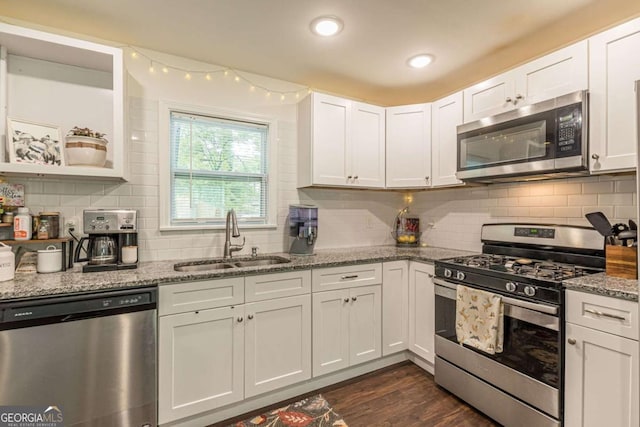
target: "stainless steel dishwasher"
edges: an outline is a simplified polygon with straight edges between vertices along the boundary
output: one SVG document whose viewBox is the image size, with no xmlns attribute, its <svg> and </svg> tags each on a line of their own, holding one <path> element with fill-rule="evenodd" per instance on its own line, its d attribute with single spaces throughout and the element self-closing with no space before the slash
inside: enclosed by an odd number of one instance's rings
<svg viewBox="0 0 640 427">
<path fill-rule="evenodd" d="M 0 406 L 57 407 L 61 411 L 65 426 L 118 426 L 137 427 L 157 425 L 156 334 L 156 310 L 157 292 L 155 288 L 139 288 L 125 291 L 113 291 L 0 303 Z"/>
</svg>

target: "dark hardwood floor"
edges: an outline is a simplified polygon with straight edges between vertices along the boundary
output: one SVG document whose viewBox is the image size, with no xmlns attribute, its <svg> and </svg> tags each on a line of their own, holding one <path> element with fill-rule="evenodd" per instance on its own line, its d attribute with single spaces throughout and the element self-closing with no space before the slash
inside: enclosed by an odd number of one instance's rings
<svg viewBox="0 0 640 427">
<path fill-rule="evenodd" d="M 412 363 L 406 362 L 307 394 L 321 393 L 337 413 L 341 415 L 349 427 L 442 427 L 446 426 L 467 427 L 482 427 L 499 426 L 496 423 L 435 384 L 433 377 Z M 227 426 L 235 422 L 300 399 L 305 396 L 298 397 L 212 426 L 217 427 Z"/>
</svg>

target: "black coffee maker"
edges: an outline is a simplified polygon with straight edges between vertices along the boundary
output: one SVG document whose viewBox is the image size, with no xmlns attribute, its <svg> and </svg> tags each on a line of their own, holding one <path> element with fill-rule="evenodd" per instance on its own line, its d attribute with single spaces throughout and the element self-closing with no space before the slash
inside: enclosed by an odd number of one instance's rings
<svg viewBox="0 0 640 427">
<path fill-rule="evenodd" d="M 96 209 L 83 211 L 83 229 L 87 237 L 81 237 L 75 252 L 74 262 L 88 262 L 83 267 L 83 272 L 107 271 L 137 268 L 138 262 L 137 227 L 137 210 L 121 209 Z M 85 253 L 84 257 L 80 255 L 83 251 Z"/>
</svg>

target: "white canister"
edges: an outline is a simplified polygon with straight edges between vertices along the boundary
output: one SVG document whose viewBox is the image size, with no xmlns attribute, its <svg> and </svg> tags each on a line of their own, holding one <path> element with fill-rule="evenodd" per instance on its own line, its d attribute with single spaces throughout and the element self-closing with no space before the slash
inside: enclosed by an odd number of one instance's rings
<svg viewBox="0 0 640 427">
<path fill-rule="evenodd" d="M 15 271 L 15 256 L 10 247 L 0 242 L 0 281 L 5 281 L 14 279 Z"/>
<path fill-rule="evenodd" d="M 50 245 L 46 247 L 46 249 L 37 251 L 37 273 L 49 273 L 58 272 L 62 270 L 62 249 L 57 249 L 54 245 Z"/>
</svg>

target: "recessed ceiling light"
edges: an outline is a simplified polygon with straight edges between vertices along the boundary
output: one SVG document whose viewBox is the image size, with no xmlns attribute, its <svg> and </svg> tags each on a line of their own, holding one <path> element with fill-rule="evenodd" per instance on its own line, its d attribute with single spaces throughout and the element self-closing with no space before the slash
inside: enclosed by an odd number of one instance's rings
<svg viewBox="0 0 640 427">
<path fill-rule="evenodd" d="M 322 16 L 315 19 L 311 22 L 311 30 L 314 34 L 326 37 L 332 36 L 338 34 L 343 28 L 343 22 L 338 18 L 334 16 Z"/>
<path fill-rule="evenodd" d="M 427 54 L 420 54 L 412 57 L 407 62 L 410 67 L 415 68 L 423 68 L 430 64 L 434 59 L 433 55 Z"/>
</svg>

